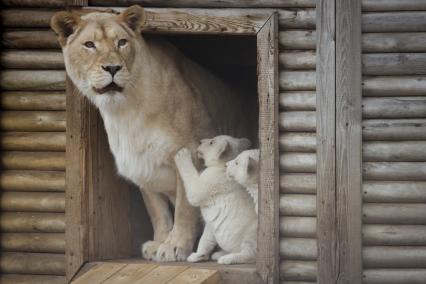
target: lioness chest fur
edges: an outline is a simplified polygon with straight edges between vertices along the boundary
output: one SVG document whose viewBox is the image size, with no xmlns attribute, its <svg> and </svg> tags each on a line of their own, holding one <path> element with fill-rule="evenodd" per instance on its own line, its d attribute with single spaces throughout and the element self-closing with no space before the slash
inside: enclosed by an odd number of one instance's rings
<svg viewBox="0 0 426 284">
<path fill-rule="evenodd" d="M 177 150 L 184 146 L 194 151 L 199 139 L 222 133 L 236 134 L 240 131 L 244 132 L 246 128 L 240 121 L 245 121 L 236 95 L 220 80 L 201 67 L 184 56 L 168 42 L 157 37 L 142 36 L 140 30 L 146 19 L 144 10 L 138 6 L 132 6 L 120 14 L 105 12 L 95 12 L 83 15 L 69 12 L 59 12 L 52 19 L 52 27 L 58 35 L 63 51 L 67 73 L 76 86 L 99 110 L 103 119 L 111 150 L 114 156 L 119 173 L 140 187 L 154 230 L 153 240 L 143 244 L 142 253 L 145 258 L 160 261 L 175 261 L 184 260 L 191 253 L 197 234 L 199 216 L 197 209 L 190 206 L 183 191 L 180 179 L 176 173 L 173 157 Z M 168 204 L 169 199 L 175 206 L 174 219 Z"/>
</svg>

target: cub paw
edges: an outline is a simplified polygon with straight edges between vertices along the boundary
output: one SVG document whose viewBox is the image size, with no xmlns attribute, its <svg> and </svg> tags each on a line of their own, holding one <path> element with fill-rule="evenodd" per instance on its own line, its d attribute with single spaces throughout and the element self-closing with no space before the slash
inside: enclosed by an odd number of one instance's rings
<svg viewBox="0 0 426 284">
<path fill-rule="evenodd" d="M 189 149 L 187 148 L 181 148 L 176 154 L 174 158 L 175 162 L 177 162 L 185 160 L 191 160 L 191 153 Z"/>
<path fill-rule="evenodd" d="M 215 261 L 216 261 L 221 257 L 225 255 L 227 253 L 224 251 L 220 250 L 215 252 L 211 255 L 211 259 Z"/>
<path fill-rule="evenodd" d="M 187 259 L 190 252 L 189 250 L 183 247 L 169 243 L 162 243 L 158 248 L 157 253 L 155 257 L 155 261 L 162 262 L 167 262 L 184 261 Z"/>
<path fill-rule="evenodd" d="M 159 247 L 161 243 L 156 241 L 146 241 L 142 246 L 142 255 L 144 259 L 149 260 L 155 260 L 155 258 L 157 254 L 158 247 Z"/>
<path fill-rule="evenodd" d="M 207 261 L 209 259 L 208 255 L 196 253 L 197 252 L 193 253 L 187 258 L 188 263 L 189 262 L 196 262 Z"/>
<path fill-rule="evenodd" d="M 224 255 L 218 258 L 217 262 L 220 264 L 228 264 L 226 265 L 237 263 L 237 261 L 234 256 L 227 254 L 229 255 Z"/>
</svg>

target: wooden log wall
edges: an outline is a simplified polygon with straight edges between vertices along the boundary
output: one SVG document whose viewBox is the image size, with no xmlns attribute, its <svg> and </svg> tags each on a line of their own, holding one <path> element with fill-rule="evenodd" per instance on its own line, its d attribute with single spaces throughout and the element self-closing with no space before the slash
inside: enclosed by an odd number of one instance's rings
<svg viewBox="0 0 426 284">
<path fill-rule="evenodd" d="M 369 1 L 363 0 L 362 42 L 363 54 L 363 176 L 363 284 L 398 283 L 426 283 L 426 278 L 426 153 L 426 84 L 426 46 L 424 42 L 426 38 L 426 7 L 424 1 Z"/>
<path fill-rule="evenodd" d="M 63 57 L 53 33 L 49 28 L 49 19 L 56 9 L 65 7 L 65 0 L 49 0 L 47 1 L 2 1 L 8 8 L 1 12 L 3 29 L 2 40 L 3 49 L 0 55 L 1 72 L 0 121 L 1 170 L 0 175 L 0 206 L 1 210 L 0 225 L 1 234 L 0 245 L 0 283 L 32 283 L 55 284 L 65 283 L 65 154 L 65 75 Z M 39 2 L 40 8 L 30 7 L 34 2 Z"/>
<path fill-rule="evenodd" d="M 281 26 L 279 37 L 280 49 L 279 61 L 280 71 L 280 136 L 279 140 L 280 148 L 280 254 L 280 277 L 281 283 L 315 283 L 317 278 L 316 199 L 316 82 L 315 72 L 316 60 L 315 17 L 307 24 L 294 25 L 290 27 Z M 306 14 L 315 15 L 315 8 L 304 8 L 300 7 L 293 10 L 298 14 Z"/>
</svg>

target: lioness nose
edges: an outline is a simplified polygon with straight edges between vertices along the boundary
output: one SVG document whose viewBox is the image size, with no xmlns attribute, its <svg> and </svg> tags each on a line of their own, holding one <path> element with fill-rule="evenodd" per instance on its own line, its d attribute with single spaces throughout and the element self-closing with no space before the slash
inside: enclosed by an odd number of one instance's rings
<svg viewBox="0 0 426 284">
<path fill-rule="evenodd" d="M 120 70 L 122 69 L 122 66 L 118 65 L 108 65 L 106 66 L 102 66 L 102 69 L 108 72 L 113 76 Z"/>
</svg>

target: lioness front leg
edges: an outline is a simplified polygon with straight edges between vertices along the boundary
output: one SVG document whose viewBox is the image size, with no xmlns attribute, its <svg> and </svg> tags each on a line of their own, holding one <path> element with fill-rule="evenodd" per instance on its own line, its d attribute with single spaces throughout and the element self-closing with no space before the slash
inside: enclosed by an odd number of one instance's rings
<svg viewBox="0 0 426 284">
<path fill-rule="evenodd" d="M 174 225 L 165 242 L 159 246 L 155 260 L 163 262 L 185 261 L 189 255 L 193 250 L 195 240 L 198 234 L 200 222 L 200 213 L 198 208 L 192 207 L 186 199 L 182 181 L 178 178 L 177 183 L 177 187 L 175 209 L 175 220 Z"/>
<path fill-rule="evenodd" d="M 173 221 L 170 208 L 166 197 L 159 193 L 153 192 L 146 190 L 141 190 L 145 205 L 147 209 L 153 227 L 154 235 L 153 240 L 145 242 L 142 246 L 142 255 L 144 259 L 151 260 L 155 260 L 157 254 L 158 248 L 167 238 L 173 226 Z"/>
</svg>

